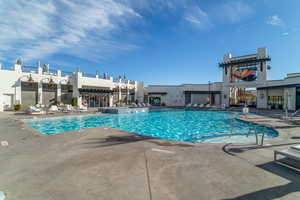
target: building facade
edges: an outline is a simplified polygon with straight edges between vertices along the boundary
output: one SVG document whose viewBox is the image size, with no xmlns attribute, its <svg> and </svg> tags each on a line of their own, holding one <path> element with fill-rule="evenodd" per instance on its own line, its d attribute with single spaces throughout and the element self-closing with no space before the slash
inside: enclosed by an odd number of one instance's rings
<svg viewBox="0 0 300 200">
<path fill-rule="evenodd" d="M 101 76 L 97 73 L 94 75 L 81 72 L 78 70 L 75 72 L 67 72 L 59 70 L 54 70 L 50 69 L 49 65 L 43 65 L 39 64 L 35 67 L 23 65 L 22 61 L 19 58 L 14 66 L 9 69 L 4 69 L 0 68 L 0 81 L 1 85 L 0 90 L 0 111 L 9 110 L 13 109 L 13 105 L 20 104 L 22 109 L 26 109 L 30 105 L 40 104 L 48 106 L 57 103 L 71 104 L 73 100 L 78 105 L 84 104 L 90 107 L 107 107 L 112 106 L 118 103 L 143 102 L 144 98 L 144 87 L 143 82 L 125 80 L 121 78 L 115 79 L 112 77 L 105 74 Z"/>
<path fill-rule="evenodd" d="M 164 104 L 168 106 L 185 106 L 189 104 L 200 104 L 223 105 L 227 107 L 234 106 L 242 106 L 247 105 L 254 106 L 261 109 L 282 109 L 295 110 L 300 109 L 300 73 L 287 74 L 287 77 L 281 80 L 268 80 L 267 73 L 271 68 L 267 63 L 272 59 L 267 55 L 267 50 L 264 46 L 263 48 L 258 48 L 256 53 L 249 55 L 234 57 L 230 54 L 225 54 L 222 62 L 218 64 L 222 71 L 222 82 L 218 82 L 205 84 L 162 85 L 152 85 L 148 86 L 148 98 L 149 102 L 156 105 L 160 105 Z"/>
</svg>

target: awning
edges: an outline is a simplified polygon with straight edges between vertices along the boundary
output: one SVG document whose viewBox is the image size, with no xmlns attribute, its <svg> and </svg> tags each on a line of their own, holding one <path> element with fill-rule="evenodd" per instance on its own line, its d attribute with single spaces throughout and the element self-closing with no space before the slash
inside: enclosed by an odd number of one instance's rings
<svg viewBox="0 0 300 200">
<path fill-rule="evenodd" d="M 113 93 L 113 92 L 112 90 L 100 89 L 88 89 L 80 88 L 79 91 L 81 93 L 89 93 L 100 94 L 104 94 Z"/>
<path fill-rule="evenodd" d="M 286 84 L 288 85 L 283 85 L 271 86 L 261 87 L 257 87 L 257 90 L 271 89 L 282 88 L 287 88 L 300 87 L 300 84 Z"/>
<path fill-rule="evenodd" d="M 149 92 L 148 95 L 166 95 L 168 93 L 166 92 Z"/>
<path fill-rule="evenodd" d="M 221 91 L 184 91 L 185 94 L 221 94 Z"/>
</svg>

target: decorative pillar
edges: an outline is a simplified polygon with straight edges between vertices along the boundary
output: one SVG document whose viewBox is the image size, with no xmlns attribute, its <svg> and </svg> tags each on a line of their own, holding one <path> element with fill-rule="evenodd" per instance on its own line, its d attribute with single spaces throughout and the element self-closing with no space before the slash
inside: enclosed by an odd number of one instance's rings
<svg viewBox="0 0 300 200">
<path fill-rule="evenodd" d="M 229 103 L 230 105 L 229 99 L 230 101 L 230 87 L 223 87 L 222 96 L 222 104 L 226 105 L 225 106 L 225 107 L 229 107 L 230 106 Z"/>
<path fill-rule="evenodd" d="M 61 83 L 58 83 L 57 85 L 57 89 L 56 100 L 59 102 L 61 102 Z"/>
<path fill-rule="evenodd" d="M 14 104 L 21 104 L 21 80 L 19 79 L 16 83 L 15 89 L 15 93 Z"/>
<path fill-rule="evenodd" d="M 42 81 L 39 81 L 38 84 L 38 102 L 36 103 L 40 104 L 43 104 L 43 85 Z"/>
<path fill-rule="evenodd" d="M 73 98 L 76 98 L 77 100 L 77 104 L 78 106 L 82 105 L 82 98 L 80 94 L 79 89 L 80 88 L 82 87 L 81 82 L 82 73 L 80 71 L 79 73 L 79 68 L 76 70 L 78 70 L 75 74 L 73 84 Z"/>
<path fill-rule="evenodd" d="M 119 87 L 118 100 L 120 104 L 122 99 L 122 94 L 121 87 L 120 85 Z"/>
<path fill-rule="evenodd" d="M 127 89 L 127 105 L 129 102 L 130 92 L 128 86 Z"/>
<path fill-rule="evenodd" d="M 113 107 L 113 94 L 109 94 L 109 107 Z"/>
</svg>

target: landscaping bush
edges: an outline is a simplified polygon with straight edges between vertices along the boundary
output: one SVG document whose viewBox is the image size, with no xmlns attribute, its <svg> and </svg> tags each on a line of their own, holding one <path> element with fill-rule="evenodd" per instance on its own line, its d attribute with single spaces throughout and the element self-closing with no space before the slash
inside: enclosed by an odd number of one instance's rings
<svg viewBox="0 0 300 200">
<path fill-rule="evenodd" d="M 77 98 L 73 97 L 75 98 L 72 98 L 71 105 L 74 106 L 78 106 Z"/>
<path fill-rule="evenodd" d="M 14 111 L 20 111 L 21 109 L 21 105 L 19 104 L 15 104 L 14 107 Z"/>
</svg>

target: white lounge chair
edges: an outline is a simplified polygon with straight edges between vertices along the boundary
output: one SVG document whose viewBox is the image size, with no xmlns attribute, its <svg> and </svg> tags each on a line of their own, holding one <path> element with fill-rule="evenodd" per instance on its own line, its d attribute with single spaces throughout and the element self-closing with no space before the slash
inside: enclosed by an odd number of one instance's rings
<svg viewBox="0 0 300 200">
<path fill-rule="evenodd" d="M 211 108 L 211 106 L 212 105 L 208 104 L 204 106 L 207 108 Z"/>
<path fill-rule="evenodd" d="M 204 107 L 204 104 L 200 104 L 199 107 L 202 108 Z"/>
<path fill-rule="evenodd" d="M 138 106 L 134 103 L 130 105 L 130 107 L 135 108 Z"/>
<path fill-rule="evenodd" d="M 76 111 L 73 107 L 72 105 L 67 104 L 66 106 L 65 104 L 63 108 L 62 106 L 62 111 L 65 112 L 71 112 Z"/>
<path fill-rule="evenodd" d="M 151 107 L 151 104 L 147 103 L 146 102 L 147 107 Z"/>
<path fill-rule="evenodd" d="M 225 104 L 221 104 L 221 109 L 225 109 L 224 110 L 226 109 L 226 105 Z"/>
<path fill-rule="evenodd" d="M 193 107 L 197 107 L 199 105 L 197 104 L 193 104 Z"/>
<path fill-rule="evenodd" d="M 138 102 L 137 107 L 143 107 L 141 103 L 139 103 Z"/>
<path fill-rule="evenodd" d="M 192 104 L 190 103 L 185 106 L 187 107 L 192 107 Z"/>
<path fill-rule="evenodd" d="M 48 111 L 53 112 L 58 112 L 59 111 L 58 106 L 54 105 L 50 106 L 50 108 L 48 110 Z"/>
<path fill-rule="evenodd" d="M 44 113 L 41 109 L 34 106 L 29 106 L 27 111 L 28 111 L 29 114 L 44 114 Z"/>
<path fill-rule="evenodd" d="M 286 162 L 282 162 L 282 161 L 277 159 L 277 156 L 280 155 L 281 155 L 294 161 L 298 163 L 299 163 L 298 167 L 299 165 L 300 167 L 300 145 L 296 145 L 298 146 L 293 146 L 285 150 L 274 150 L 274 161 L 277 163 L 293 168 L 298 170 L 299 171 L 300 169 L 297 167 Z"/>
<path fill-rule="evenodd" d="M 81 111 L 87 111 L 89 109 L 85 106 L 81 105 L 79 107 L 78 105 L 78 110 Z"/>
</svg>

